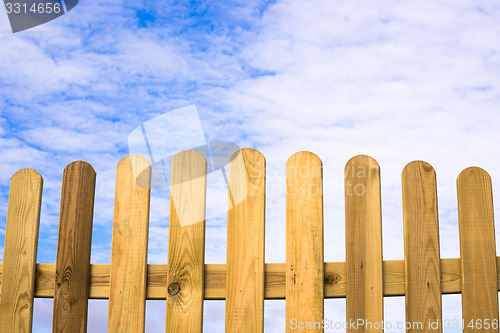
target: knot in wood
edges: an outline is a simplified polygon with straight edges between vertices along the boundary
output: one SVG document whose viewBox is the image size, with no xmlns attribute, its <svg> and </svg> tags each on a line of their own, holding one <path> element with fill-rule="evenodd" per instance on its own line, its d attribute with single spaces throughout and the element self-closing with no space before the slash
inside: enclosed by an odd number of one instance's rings
<svg viewBox="0 0 500 333">
<path fill-rule="evenodd" d="M 170 296 L 174 296 L 178 294 L 180 290 L 180 285 L 177 283 L 171 283 L 168 287 L 168 292 Z"/>
<path fill-rule="evenodd" d="M 324 283 L 327 284 L 337 284 L 339 280 L 339 276 L 336 274 L 326 274 L 324 278 Z"/>
</svg>

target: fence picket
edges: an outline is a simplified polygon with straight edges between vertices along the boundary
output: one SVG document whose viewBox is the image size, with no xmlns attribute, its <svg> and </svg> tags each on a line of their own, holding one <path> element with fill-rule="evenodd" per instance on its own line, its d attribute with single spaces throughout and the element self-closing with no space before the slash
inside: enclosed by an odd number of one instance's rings
<svg viewBox="0 0 500 333">
<path fill-rule="evenodd" d="M 201 153 L 191 150 L 178 153 L 172 160 L 171 192 L 170 205 L 168 256 L 167 290 L 166 333 L 180 332 L 202 332 L 203 324 L 204 276 L 205 219 L 206 191 L 206 182 L 207 162 Z"/>
<path fill-rule="evenodd" d="M 323 204 L 322 181 L 322 162 L 316 155 L 310 152 L 298 152 L 290 157 L 286 166 L 286 283 L 286 332 L 323 332 L 323 328 L 313 324 L 322 322 L 324 315 L 324 264 L 323 241 Z M 295 329 L 294 323 L 309 323 L 311 329 Z"/>
<path fill-rule="evenodd" d="M 33 305 L 35 292 L 36 268 L 36 262 L 40 212 L 43 178 L 33 169 L 22 169 L 11 178 L 5 238 L 3 269 L 4 273 L 2 279 L 0 305 L 0 331 L 5 332 L 32 332 Z"/>
<path fill-rule="evenodd" d="M 110 282 L 108 328 L 108 332 L 144 332 L 147 276 L 147 261 L 149 218 L 151 168 L 147 160 L 139 156 L 129 156 L 121 160 L 117 167 L 115 203 L 112 244 Z M 141 179 L 136 179 L 134 170 L 143 170 L 140 174 Z"/>
<path fill-rule="evenodd" d="M 346 292 L 346 319 L 348 323 L 363 320 L 354 330 L 350 324 L 346 332 L 382 332 L 383 310 L 382 229 L 381 218 L 380 169 L 378 163 L 371 157 L 364 155 L 358 155 L 348 161 L 345 168 L 345 208 L 346 230 L 346 255 L 347 269 Z"/>
<path fill-rule="evenodd" d="M 464 331 L 466 333 L 479 331 L 484 332 L 498 332 L 498 322 L 499 316 L 496 253 L 492 193 L 491 179 L 487 172 L 480 168 L 470 167 L 461 172 L 457 180 L 459 224 L 461 268 L 462 276 L 462 311 L 465 324 Z M 488 330 L 484 325 L 484 320 L 489 320 L 490 326 Z M 496 321 L 496 327 L 491 326 L 492 321 Z"/>
<path fill-rule="evenodd" d="M 252 149 L 244 149 L 234 154 L 229 165 L 229 198 L 245 198 L 236 205 L 231 204 L 228 213 L 228 224 L 226 290 L 226 332 L 245 332 L 252 333 L 263 332 L 264 316 L 264 263 L 265 255 L 264 251 L 265 223 L 265 158 L 259 151 Z"/>
<path fill-rule="evenodd" d="M 408 164 L 404 169 L 402 174 L 405 263 L 405 281 L 406 321 L 412 325 L 405 332 L 442 332 L 441 285 L 439 234 L 436 176 L 433 167 L 424 161 L 415 161 Z"/>
<path fill-rule="evenodd" d="M 95 185 L 96 173 L 90 164 L 82 161 L 70 163 L 64 170 L 62 188 L 57 251 L 53 319 L 53 332 L 87 332 L 87 316 L 90 279 L 90 256 Z"/>
</svg>

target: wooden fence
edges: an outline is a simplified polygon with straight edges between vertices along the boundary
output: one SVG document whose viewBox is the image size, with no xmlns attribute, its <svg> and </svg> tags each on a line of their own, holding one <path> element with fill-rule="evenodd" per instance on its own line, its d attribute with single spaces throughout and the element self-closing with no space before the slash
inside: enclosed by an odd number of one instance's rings
<svg viewBox="0 0 500 333">
<path fill-rule="evenodd" d="M 286 299 L 286 332 L 322 332 L 321 322 L 324 316 L 324 298 L 346 298 L 347 322 L 357 321 L 361 325 L 348 327 L 347 332 L 382 332 L 384 296 L 406 296 L 406 322 L 423 323 L 423 328 L 409 328 L 407 332 L 442 332 L 441 294 L 461 294 L 465 332 L 498 332 L 499 258 L 496 258 L 491 180 L 485 171 L 476 167 L 465 169 L 457 178 L 460 243 L 460 259 L 440 259 L 436 182 L 435 172 L 429 164 L 419 161 L 409 163 L 402 172 L 404 238 L 405 260 L 383 261 L 379 165 L 370 157 L 361 155 L 352 158 L 346 165 L 345 184 L 346 262 L 323 262 L 323 243 L 322 161 L 310 152 L 295 153 L 286 164 L 286 263 L 264 263 L 265 160 L 261 153 L 252 149 L 244 149 L 233 156 L 229 169 L 229 199 L 245 187 L 245 199 L 228 210 L 227 264 L 204 264 L 205 221 L 181 226 L 180 216 L 204 215 L 206 190 L 206 161 L 200 153 L 193 151 L 180 152 L 173 160 L 171 180 L 185 184 L 171 189 L 171 196 L 177 195 L 176 206 L 171 199 L 168 250 L 168 265 L 147 264 L 148 228 L 150 189 L 138 185 L 136 168 L 143 169 L 141 183 L 148 183 L 151 169 L 145 159 L 135 156 L 128 157 L 118 163 L 111 259 L 111 265 L 90 264 L 91 235 L 96 174 L 90 165 L 81 161 L 72 163 L 64 169 L 63 179 L 56 264 L 37 264 L 36 259 L 42 185 L 42 177 L 34 170 L 22 169 L 11 180 L 3 263 L 0 267 L 1 292 L 0 305 L 0 332 L 30 332 L 32 328 L 33 301 L 36 296 L 54 298 L 53 332 L 86 332 L 88 299 L 109 299 L 108 332 L 144 332 L 146 299 L 167 299 L 166 332 L 202 332 L 203 300 L 226 300 L 226 332 L 264 332 L 264 299 Z M 427 327 L 436 320 L 439 326 Z"/>
</svg>

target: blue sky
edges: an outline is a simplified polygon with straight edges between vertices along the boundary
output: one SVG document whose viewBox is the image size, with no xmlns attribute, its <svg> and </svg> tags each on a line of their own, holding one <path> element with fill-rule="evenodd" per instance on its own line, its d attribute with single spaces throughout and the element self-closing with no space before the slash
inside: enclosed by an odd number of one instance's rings
<svg viewBox="0 0 500 333">
<path fill-rule="evenodd" d="M 285 163 L 290 155 L 304 149 L 318 154 L 324 165 L 325 261 L 345 261 L 343 186 L 343 168 L 349 157 L 365 153 L 375 158 L 381 166 L 384 260 L 403 259 L 401 191 L 401 171 L 409 161 L 420 159 L 431 163 L 437 171 L 441 251 L 441 257 L 459 257 L 455 179 L 463 168 L 474 165 L 485 168 L 492 176 L 495 207 L 500 207 L 500 131 L 500 5 L 490 1 L 315 1 L 144 1 L 81 1 L 75 9 L 54 21 L 18 34 L 11 34 L 5 10 L 0 10 L 0 121 L 0 260 L 2 256 L 10 176 L 23 167 L 35 168 L 44 178 L 38 262 L 55 262 L 62 171 L 71 161 L 86 160 L 97 170 L 97 178 L 92 263 L 109 263 L 116 165 L 128 152 L 128 137 L 134 128 L 154 117 L 183 106 L 196 104 L 207 141 L 224 141 L 261 150 L 267 160 L 266 262 L 285 262 Z M 168 231 L 168 196 L 165 191 L 152 191 L 149 263 L 166 263 Z M 225 215 L 207 220 L 206 263 L 225 263 Z M 222 332 L 224 325 L 224 302 L 205 302 L 205 332 Z M 284 301 L 266 301 L 266 332 L 284 332 Z M 147 332 L 164 332 L 165 303 L 147 302 Z M 106 330 L 107 303 L 102 301 L 90 301 L 89 333 Z M 35 323 L 38 332 L 50 331 L 51 300 L 36 300 Z M 386 320 L 404 321 L 404 298 L 385 299 Z M 443 318 L 459 318 L 461 309 L 460 296 L 443 297 Z M 326 300 L 326 318 L 342 321 L 345 315 L 345 300 Z"/>
</svg>

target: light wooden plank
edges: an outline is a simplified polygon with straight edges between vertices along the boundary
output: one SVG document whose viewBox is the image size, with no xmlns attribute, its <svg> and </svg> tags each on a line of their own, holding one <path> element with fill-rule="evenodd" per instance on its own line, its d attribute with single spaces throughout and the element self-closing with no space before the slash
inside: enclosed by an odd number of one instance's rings
<svg viewBox="0 0 500 333">
<path fill-rule="evenodd" d="M 147 262 L 151 170 L 148 161 L 143 157 L 135 155 L 123 158 L 117 166 L 115 204 L 112 242 L 111 261 L 108 327 L 108 332 L 144 332 L 145 326 L 145 316 L 147 273 Z M 139 174 L 142 179 L 136 179 L 135 174 Z M 142 172 L 133 172 L 141 169 Z"/>
<path fill-rule="evenodd" d="M 405 269 L 403 260 L 383 261 L 384 297 L 405 296 Z M 342 262 L 326 262 L 324 268 L 325 279 L 324 288 L 324 298 L 345 298 L 346 264 Z M 205 287 L 204 296 L 206 300 L 224 300 L 226 285 L 226 264 L 205 264 Z M 265 299 L 285 299 L 286 293 L 286 282 L 285 263 L 266 263 L 265 268 Z M 461 284 L 461 276 L 460 259 L 454 258 L 441 259 L 441 286 L 442 294 L 460 294 L 462 289 Z M 147 300 L 164 300 L 167 295 L 167 277 L 168 265 L 158 264 L 148 264 Z M 89 299 L 108 299 L 110 292 L 109 286 L 110 280 L 110 264 L 91 264 L 90 291 Z M 35 298 L 52 298 L 54 294 L 55 264 L 37 264 L 37 271 L 35 289 Z M 497 257 L 497 272 L 500 272 L 500 257 Z M 0 263 L 0 287 L 2 278 L 2 263 Z M 498 288 L 500 292 L 500 274 L 497 275 Z"/>
<path fill-rule="evenodd" d="M 234 154 L 229 165 L 229 198 L 245 198 L 236 205 L 229 202 L 228 221 L 227 263 L 225 327 L 227 332 L 245 332 L 252 333 L 263 332 L 264 328 L 264 265 L 265 255 L 264 251 L 265 227 L 265 158 L 259 151 L 252 149 L 244 149 Z"/>
<path fill-rule="evenodd" d="M 207 167 L 206 160 L 200 152 L 188 150 L 178 153 L 172 160 L 171 192 L 170 205 L 168 260 L 167 291 L 166 332 L 202 332 L 203 328 L 204 270 L 205 222 L 206 188 L 206 173 Z"/>
<path fill-rule="evenodd" d="M 421 327 L 412 325 L 406 332 L 442 332 L 442 318 L 440 256 L 436 174 L 431 165 L 422 161 L 415 161 L 408 164 L 402 172 L 402 187 L 404 230 L 405 268 L 406 286 L 405 290 L 406 310 L 406 322 L 423 324 Z"/>
<path fill-rule="evenodd" d="M 43 179 L 34 169 L 22 169 L 11 178 L 6 227 L 4 251 L 4 261 L 3 266 L 5 270 L 0 301 L 0 331 L 5 332 L 31 332 L 32 328 L 33 306 L 35 290 L 37 249 L 40 213 Z"/>
<path fill-rule="evenodd" d="M 323 215 L 322 170 L 322 162 L 315 154 L 308 152 L 298 152 L 290 157 L 287 163 L 286 170 L 286 270 L 286 332 L 323 332 L 323 328 L 316 326 L 306 330 L 294 329 L 294 322 L 310 323 L 322 322 L 324 314 L 324 290 Z"/>
<path fill-rule="evenodd" d="M 480 168 L 470 167 L 461 172 L 457 180 L 461 267 L 462 271 L 462 310 L 465 323 L 464 332 L 498 332 L 498 326 L 487 329 L 483 325 L 481 329 L 476 326 L 479 321 L 489 320 L 498 322 L 499 318 L 497 268 L 495 263 L 496 253 L 492 191 L 491 179 L 487 172 Z"/>
<path fill-rule="evenodd" d="M 53 319 L 53 332 L 78 332 L 82 333 L 87 331 L 87 314 L 90 283 L 90 258 L 94 197 L 96 173 L 90 164 L 82 161 L 70 163 L 64 170 L 62 188 L 56 264 L 55 289 Z"/>
<path fill-rule="evenodd" d="M 348 323 L 353 322 L 359 323 L 354 327 L 349 325 L 347 332 L 382 332 L 383 310 L 382 229 L 381 214 L 380 179 L 380 169 L 378 163 L 371 157 L 364 155 L 358 155 L 348 161 L 345 168 L 345 194 L 346 248 L 347 277 L 346 284 L 346 318 Z"/>
</svg>

